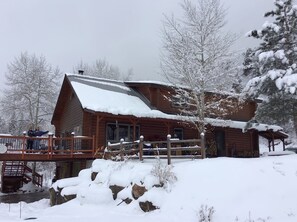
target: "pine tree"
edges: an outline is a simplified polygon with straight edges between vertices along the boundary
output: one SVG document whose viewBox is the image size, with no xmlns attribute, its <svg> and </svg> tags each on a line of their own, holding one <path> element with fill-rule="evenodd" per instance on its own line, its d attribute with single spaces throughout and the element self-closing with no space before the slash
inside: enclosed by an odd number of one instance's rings
<svg viewBox="0 0 297 222">
<path fill-rule="evenodd" d="M 294 108 L 296 106 L 297 68 L 297 5 L 294 5 L 292 0 L 275 0 L 275 9 L 266 13 L 264 17 L 270 17 L 275 21 L 271 22 L 265 22 L 261 29 L 250 31 L 247 35 L 262 40 L 261 44 L 254 50 L 247 51 L 244 67 L 245 73 L 253 78 L 247 84 L 243 92 L 250 97 L 263 97 L 264 99 L 256 114 L 257 119 L 268 121 L 268 122 L 281 124 L 290 121 L 294 119 Z"/>
</svg>

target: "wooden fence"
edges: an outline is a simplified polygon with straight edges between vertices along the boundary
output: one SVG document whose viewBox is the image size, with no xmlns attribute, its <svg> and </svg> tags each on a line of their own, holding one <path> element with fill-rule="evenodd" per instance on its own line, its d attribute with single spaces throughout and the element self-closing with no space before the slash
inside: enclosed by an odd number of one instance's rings
<svg viewBox="0 0 297 222">
<path fill-rule="evenodd" d="M 205 158 L 205 149 L 204 134 L 201 134 L 201 138 L 199 139 L 180 140 L 171 138 L 171 135 L 168 135 L 166 141 L 145 141 L 143 136 L 140 137 L 138 141 L 132 142 L 124 142 L 123 138 L 119 143 L 111 144 L 110 142 L 104 152 L 104 157 L 107 158 L 119 156 L 120 160 L 123 160 L 125 155 L 130 158 L 137 156 L 141 162 L 144 159 L 159 157 L 160 158 L 166 158 L 169 166 L 172 158 L 184 158 L 182 159 L 191 158 L 201 158 L 201 159 Z"/>
</svg>

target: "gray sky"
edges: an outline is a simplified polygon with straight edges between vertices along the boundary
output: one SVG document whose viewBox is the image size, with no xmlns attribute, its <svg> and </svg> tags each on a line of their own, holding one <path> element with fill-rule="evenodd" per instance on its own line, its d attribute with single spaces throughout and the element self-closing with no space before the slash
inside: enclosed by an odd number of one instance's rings
<svg viewBox="0 0 297 222">
<path fill-rule="evenodd" d="M 0 39 L 0 72 L 1 84 L 3 84 L 7 64 L 22 52 L 26 51 L 31 54 L 44 55 L 49 63 L 55 66 L 59 66 L 62 72 L 72 72 L 74 66 L 82 60 L 89 63 L 93 62 L 99 58 L 104 58 L 110 63 L 117 66 L 123 71 L 133 68 L 135 74 L 133 80 L 161 80 L 158 74 L 161 39 L 161 31 L 163 14 L 180 13 L 179 0 L 41 0 L 0 0 L 0 25 L 2 32 Z M 228 10 L 227 21 L 227 29 L 242 36 L 239 41 L 236 47 L 241 50 L 256 43 L 255 40 L 248 39 L 243 36 L 249 30 L 261 27 L 265 20 L 262 15 L 273 7 L 273 0 L 221 0 Z"/>
</svg>

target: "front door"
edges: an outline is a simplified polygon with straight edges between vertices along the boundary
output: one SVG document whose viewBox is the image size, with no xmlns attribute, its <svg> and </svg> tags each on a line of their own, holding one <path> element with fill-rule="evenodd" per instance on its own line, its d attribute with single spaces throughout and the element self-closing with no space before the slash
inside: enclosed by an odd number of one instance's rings
<svg viewBox="0 0 297 222">
<path fill-rule="evenodd" d="M 226 156 L 225 143 L 225 132 L 223 131 L 216 131 L 215 134 L 215 138 L 217 150 L 217 155 L 218 157 L 222 156 Z"/>
</svg>

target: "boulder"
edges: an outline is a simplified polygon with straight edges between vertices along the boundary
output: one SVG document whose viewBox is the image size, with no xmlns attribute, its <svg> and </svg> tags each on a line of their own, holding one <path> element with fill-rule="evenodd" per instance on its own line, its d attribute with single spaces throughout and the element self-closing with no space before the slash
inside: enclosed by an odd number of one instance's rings
<svg viewBox="0 0 297 222">
<path fill-rule="evenodd" d="M 52 206 L 56 205 L 57 197 L 57 193 L 54 188 L 51 187 L 49 190 L 50 198 L 50 206 Z"/>
<path fill-rule="evenodd" d="M 108 187 L 111 189 L 113 195 L 113 199 L 116 200 L 117 196 L 117 195 L 120 191 L 124 189 L 124 187 L 116 185 L 112 185 Z"/>
<path fill-rule="evenodd" d="M 139 202 L 139 205 L 141 209 L 145 212 L 149 212 L 160 208 L 156 206 L 153 204 L 153 203 L 149 201 L 144 201 L 146 202 Z"/>
<path fill-rule="evenodd" d="M 92 172 L 91 176 L 91 180 L 94 181 L 98 173 L 99 172 Z"/>
<path fill-rule="evenodd" d="M 133 198 L 137 200 L 137 199 L 143 195 L 147 190 L 144 186 L 139 186 L 141 185 L 134 184 L 132 188 L 132 194 Z"/>
<path fill-rule="evenodd" d="M 68 195 L 62 196 L 61 194 L 61 190 L 63 189 L 59 189 L 57 192 L 54 188 L 50 188 L 49 190 L 50 196 L 50 204 L 51 206 L 58 205 L 62 204 L 71 200 L 77 197 L 75 196 L 77 195 Z"/>
</svg>

